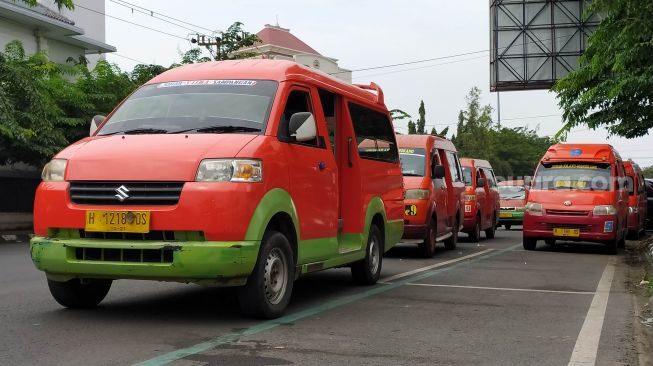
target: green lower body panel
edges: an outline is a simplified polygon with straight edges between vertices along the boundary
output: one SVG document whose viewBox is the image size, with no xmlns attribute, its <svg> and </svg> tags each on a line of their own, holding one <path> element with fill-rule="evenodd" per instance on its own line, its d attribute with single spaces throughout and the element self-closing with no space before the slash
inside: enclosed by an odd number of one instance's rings
<svg viewBox="0 0 653 366">
<path fill-rule="evenodd" d="M 47 273 L 48 277 L 54 280 L 63 281 L 74 278 L 143 279 L 182 282 L 190 282 L 215 286 L 232 286 L 244 284 L 255 265 L 260 245 L 257 241 L 222 242 L 208 241 L 185 241 L 181 242 L 147 241 L 136 242 L 119 240 L 75 239 L 62 239 L 35 237 L 31 240 L 31 258 L 37 268 Z"/>
<path fill-rule="evenodd" d="M 516 224 L 520 225 L 523 221 L 524 212 L 522 211 L 500 211 L 499 225 L 500 224 Z"/>
</svg>

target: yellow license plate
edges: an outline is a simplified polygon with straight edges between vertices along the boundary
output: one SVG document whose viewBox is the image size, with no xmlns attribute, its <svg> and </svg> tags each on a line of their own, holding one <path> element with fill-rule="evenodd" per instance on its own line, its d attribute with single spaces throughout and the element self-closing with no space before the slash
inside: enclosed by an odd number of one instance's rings
<svg viewBox="0 0 653 366">
<path fill-rule="evenodd" d="M 417 213 L 417 206 L 415 205 L 405 205 L 405 215 L 408 216 L 415 216 Z"/>
<path fill-rule="evenodd" d="M 138 233 L 148 233 L 150 226 L 150 211 L 117 211 L 91 210 L 86 212 L 85 230 L 92 232 L 115 232 Z"/>
<path fill-rule="evenodd" d="M 579 229 L 565 228 L 554 228 L 553 230 L 553 234 L 554 236 L 575 237 L 579 237 L 580 231 Z"/>
<path fill-rule="evenodd" d="M 513 216 L 514 215 L 510 212 L 500 212 L 500 218 L 512 218 Z"/>
</svg>

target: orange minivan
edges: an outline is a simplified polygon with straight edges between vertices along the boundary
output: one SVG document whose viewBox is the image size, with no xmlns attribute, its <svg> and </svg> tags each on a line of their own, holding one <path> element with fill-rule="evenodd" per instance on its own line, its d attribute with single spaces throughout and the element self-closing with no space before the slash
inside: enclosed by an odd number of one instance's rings
<svg viewBox="0 0 653 366">
<path fill-rule="evenodd" d="M 374 284 L 380 276 L 383 254 L 397 243 L 403 234 L 403 186 L 399 156 L 393 126 L 378 85 L 356 86 L 290 61 L 272 60 L 242 60 L 194 64 L 172 69 L 152 79 L 117 106 L 89 136 L 59 152 L 46 166 L 34 202 L 34 237 L 31 242 L 31 257 L 36 267 L 46 273 L 50 292 L 61 305 L 72 308 L 91 308 L 103 300 L 115 278 L 186 282 L 212 286 L 238 286 L 239 303 L 246 314 L 271 318 L 281 315 L 289 302 L 294 280 L 302 274 L 334 267 L 349 266 L 355 281 L 362 284 Z"/>
<path fill-rule="evenodd" d="M 585 241 L 604 243 L 610 253 L 616 253 L 618 245 L 623 245 L 627 229 L 628 203 L 624 164 L 616 150 L 609 144 L 574 144 L 566 143 L 551 146 L 541 160 L 537 168 L 528 193 L 523 226 L 523 245 L 526 250 L 534 250 L 539 239 L 551 245 L 557 240 Z"/>
<path fill-rule="evenodd" d="M 500 214 L 500 197 L 494 172 L 490 164 L 487 160 L 468 158 L 461 158 L 461 163 L 466 190 L 464 198 L 464 223 L 462 231 L 468 234 L 471 241 L 478 241 L 480 238 L 480 232 L 484 229 L 486 238 L 494 238 Z"/>
<path fill-rule="evenodd" d="M 418 244 L 421 254 L 425 257 L 431 258 L 435 252 L 436 242 L 443 241 L 446 249 L 455 249 L 459 232 L 463 221 L 463 207 L 464 185 L 461 168 L 457 155 L 456 149 L 452 142 L 446 139 L 430 135 L 397 135 L 405 192 L 404 234 L 402 239 L 418 239 L 422 241 Z"/>
<path fill-rule="evenodd" d="M 628 211 L 628 238 L 636 240 L 645 229 L 647 214 L 647 197 L 644 177 L 641 168 L 631 160 L 624 161 L 624 166 L 626 177 L 626 182 L 628 193 L 629 206 Z"/>
</svg>

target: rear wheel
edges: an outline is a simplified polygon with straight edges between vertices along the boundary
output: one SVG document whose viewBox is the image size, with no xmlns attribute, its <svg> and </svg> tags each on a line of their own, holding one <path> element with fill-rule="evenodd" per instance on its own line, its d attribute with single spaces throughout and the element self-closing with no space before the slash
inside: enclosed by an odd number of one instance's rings
<svg viewBox="0 0 653 366">
<path fill-rule="evenodd" d="M 241 309 L 246 315 L 265 318 L 275 318 L 282 315 L 290 300 L 294 281 L 294 265 L 293 256 L 289 241 L 282 233 L 275 231 L 269 231 L 264 236 L 256 265 L 249 277 L 246 285 L 239 288 L 238 296 Z"/>
<path fill-rule="evenodd" d="M 458 216 L 456 216 L 456 217 L 453 228 L 452 229 L 452 234 L 449 238 L 445 239 L 444 243 L 445 249 L 450 250 L 452 250 L 456 248 L 458 239 L 459 227 Z"/>
<path fill-rule="evenodd" d="M 376 225 L 372 225 L 370 229 L 366 250 L 366 254 L 364 259 L 354 263 L 351 266 L 351 270 L 352 276 L 355 282 L 362 285 L 372 285 L 376 283 L 380 276 L 384 243 L 383 236 L 380 230 Z"/>
<path fill-rule="evenodd" d="M 432 258 L 435 252 L 436 248 L 436 238 L 437 234 L 436 227 L 436 223 L 435 219 L 431 218 L 427 231 L 426 236 L 423 242 L 419 244 L 419 250 L 421 255 L 426 258 Z"/>
<path fill-rule="evenodd" d="M 74 309 L 86 309 L 95 307 L 105 298 L 112 284 L 112 280 L 98 279 L 73 279 L 65 282 L 60 282 L 48 280 L 48 287 L 54 299 L 63 306 Z"/>
<path fill-rule="evenodd" d="M 480 220 L 480 216 L 477 216 L 475 220 L 474 227 L 470 233 L 469 231 L 469 238 L 471 241 L 478 242 L 480 238 L 481 226 Z"/>
<path fill-rule="evenodd" d="M 533 238 L 529 238 L 525 237 L 523 239 L 523 248 L 526 250 L 533 250 L 535 249 L 537 244 L 537 240 Z"/>
<path fill-rule="evenodd" d="M 494 216 L 493 214 L 491 225 L 488 229 L 485 230 L 485 235 L 487 239 L 491 239 L 495 238 L 496 230 L 496 220 Z"/>
<path fill-rule="evenodd" d="M 511 228 L 511 224 L 505 224 L 504 226 L 506 230 L 510 230 Z"/>
</svg>

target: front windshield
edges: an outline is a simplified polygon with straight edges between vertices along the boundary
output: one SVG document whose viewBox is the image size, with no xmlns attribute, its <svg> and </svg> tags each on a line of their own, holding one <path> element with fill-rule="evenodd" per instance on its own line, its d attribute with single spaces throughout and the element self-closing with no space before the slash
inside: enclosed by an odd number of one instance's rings
<svg viewBox="0 0 653 366">
<path fill-rule="evenodd" d="M 203 129 L 214 131 L 225 131 L 226 127 L 234 131 L 260 132 L 264 130 L 278 83 L 274 81 L 262 80 L 198 80 L 194 81 L 182 81 L 145 85 L 129 97 L 113 114 L 97 135 L 105 135 L 125 132 L 152 133 L 199 132 Z"/>
<path fill-rule="evenodd" d="M 464 181 L 466 186 L 472 186 L 472 169 L 469 167 L 462 167 Z"/>
<path fill-rule="evenodd" d="M 525 199 L 525 188 L 522 186 L 499 186 L 498 188 L 501 199 Z"/>
<path fill-rule="evenodd" d="M 533 182 L 534 189 L 551 190 L 580 190 L 607 191 L 611 189 L 612 175 L 612 167 L 608 164 L 580 163 L 575 163 L 566 163 L 540 164 Z"/>
<path fill-rule="evenodd" d="M 402 170 L 402 174 L 405 176 L 425 176 L 426 168 L 426 154 L 425 149 L 421 148 L 399 148 L 399 153 L 401 162 Z"/>
</svg>

